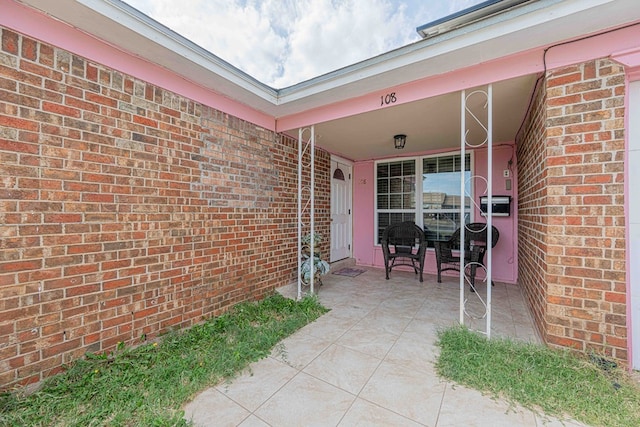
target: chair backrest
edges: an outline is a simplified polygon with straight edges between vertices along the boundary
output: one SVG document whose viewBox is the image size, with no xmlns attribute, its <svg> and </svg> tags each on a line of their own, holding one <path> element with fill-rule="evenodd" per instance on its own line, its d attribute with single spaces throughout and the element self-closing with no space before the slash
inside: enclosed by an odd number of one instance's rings
<svg viewBox="0 0 640 427">
<path fill-rule="evenodd" d="M 425 241 L 424 231 L 413 222 L 403 222 L 401 223 L 393 224 L 385 229 L 383 233 L 382 240 L 383 246 L 387 245 L 400 246 L 408 246 L 423 245 Z"/>
<path fill-rule="evenodd" d="M 468 245 L 472 241 L 488 243 L 487 242 L 488 227 L 486 223 L 471 223 L 465 225 L 465 241 Z M 491 248 L 495 247 L 498 241 L 499 237 L 499 233 L 498 229 L 494 226 L 492 226 L 491 239 Z"/>
</svg>

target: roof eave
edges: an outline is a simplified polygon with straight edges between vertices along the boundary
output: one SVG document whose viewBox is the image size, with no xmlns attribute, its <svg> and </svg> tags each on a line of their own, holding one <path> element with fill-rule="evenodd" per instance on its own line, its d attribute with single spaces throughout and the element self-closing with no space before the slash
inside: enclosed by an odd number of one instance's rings
<svg viewBox="0 0 640 427">
<path fill-rule="evenodd" d="M 469 24 L 473 22 L 488 18 L 490 16 L 501 13 L 507 10 L 525 3 L 532 2 L 538 0 L 488 0 L 483 2 L 449 15 L 423 25 L 415 29 L 422 38 L 427 38 L 435 36 Z"/>
<path fill-rule="evenodd" d="M 17 0 L 22 3 L 70 25 L 121 50 L 152 63 L 159 65 L 194 82 L 211 88 L 224 95 L 256 107 L 261 110 L 267 110 L 277 104 L 278 91 L 263 83 L 198 45 L 156 21 L 120 0 L 57 0 L 53 3 L 49 0 Z M 208 81 L 201 81 L 206 74 Z"/>
<path fill-rule="evenodd" d="M 271 88 L 119 0 L 19 0 L 79 29 L 209 89 L 277 118 L 361 96 L 379 90 L 391 88 L 396 85 L 445 73 L 525 50 L 547 46 L 556 42 L 618 25 L 640 17 L 635 0 L 542 0 L 526 1 L 516 7 L 513 2 L 508 2 L 512 7 L 454 29 L 369 59 L 279 90 Z M 590 15 L 599 10 L 599 19 L 588 22 L 580 17 Z"/>
</svg>

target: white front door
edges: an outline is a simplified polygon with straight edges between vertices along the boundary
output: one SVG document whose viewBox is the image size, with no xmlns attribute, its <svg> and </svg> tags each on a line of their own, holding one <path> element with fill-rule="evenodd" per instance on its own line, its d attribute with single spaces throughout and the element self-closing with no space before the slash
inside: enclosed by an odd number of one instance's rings
<svg viewBox="0 0 640 427">
<path fill-rule="evenodd" d="M 337 159 L 332 158 L 331 165 L 331 227 L 330 231 L 331 235 L 330 262 L 340 260 L 351 256 L 352 230 L 351 214 L 352 192 L 351 178 L 352 172 L 352 166 Z"/>
</svg>

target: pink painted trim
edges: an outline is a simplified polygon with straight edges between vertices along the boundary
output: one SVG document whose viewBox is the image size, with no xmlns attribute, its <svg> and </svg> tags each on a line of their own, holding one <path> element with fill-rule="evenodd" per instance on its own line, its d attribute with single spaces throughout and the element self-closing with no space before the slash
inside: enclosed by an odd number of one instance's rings
<svg viewBox="0 0 640 427">
<path fill-rule="evenodd" d="M 637 49 L 638 45 L 637 39 L 640 39 L 640 22 L 630 26 L 597 35 L 585 35 L 584 38 L 580 38 L 560 44 L 552 45 L 548 50 L 546 59 L 547 69 L 551 69 L 584 62 L 595 59 L 606 57 L 612 57 L 617 52 L 624 52 Z"/>
<path fill-rule="evenodd" d="M 54 20 L 35 10 L 11 0 L 0 0 L 0 25 L 79 55 L 93 61 L 148 82 L 196 101 L 270 130 L 276 130 L 275 118 L 232 100 L 213 91 L 189 81 L 163 68 L 106 43 L 60 21 Z"/>
<path fill-rule="evenodd" d="M 284 117 L 278 119 L 278 131 L 283 131 L 309 125 L 315 123 L 323 122 L 362 113 L 400 105 L 411 102 L 458 91 L 465 88 L 469 88 L 541 71 L 543 67 L 540 52 L 527 52 L 514 55 L 494 61 L 458 70 L 389 88 L 386 92 L 396 92 L 397 102 L 388 106 L 380 107 L 380 91 L 319 108 Z"/>
<path fill-rule="evenodd" d="M 640 80 L 640 66 L 632 69 L 627 69 L 626 71 L 628 82 L 636 81 Z"/>
<path fill-rule="evenodd" d="M 625 238 L 626 244 L 625 253 L 626 301 L 626 315 L 627 337 L 627 358 L 629 371 L 633 371 L 633 336 L 634 338 L 632 316 L 631 282 L 629 279 L 631 276 L 631 268 L 630 245 L 631 240 L 630 229 L 627 221 L 627 227 L 625 227 Z M 624 122 L 624 137 L 625 141 L 624 162 L 624 208 L 625 218 L 630 218 L 629 213 L 629 201 L 630 197 L 629 180 L 629 124 L 630 120 L 629 113 L 629 87 L 631 80 L 627 73 L 625 84 L 626 95 L 624 98 L 624 107 L 625 111 Z"/>
<path fill-rule="evenodd" d="M 640 48 L 638 48 L 616 53 L 612 55 L 612 59 L 616 60 L 616 61 L 621 63 L 628 67 L 640 67 Z"/>
<path fill-rule="evenodd" d="M 635 81 L 640 80 L 640 47 L 638 48 L 624 51 L 616 53 L 612 55 L 612 59 L 624 65 L 625 65 L 625 70 L 627 77 L 627 88 L 629 83 Z"/>
<path fill-rule="evenodd" d="M 457 70 L 390 88 L 386 92 L 392 91 L 396 93 L 398 101 L 393 106 L 491 83 L 531 74 L 537 74 L 544 70 L 543 56 L 545 46 L 537 49 L 521 52 L 484 63 Z M 640 35 L 640 23 L 637 25 L 583 39 L 577 39 L 564 44 L 548 46 L 546 61 L 547 69 L 551 69 L 583 62 L 594 59 L 611 56 L 615 52 L 626 52 L 628 60 L 636 60 L 637 46 Z M 283 131 L 388 107 L 380 107 L 380 91 L 371 94 L 284 117 L 278 119 L 278 131 Z"/>
<path fill-rule="evenodd" d="M 636 48 L 618 52 L 612 55 L 612 59 L 624 65 L 625 65 L 626 80 L 625 84 L 627 96 L 625 96 L 625 115 L 624 119 L 625 123 L 624 128 L 628 131 L 630 122 L 629 109 L 629 87 L 631 82 L 640 80 L 640 48 Z M 631 294 L 631 282 L 629 279 L 631 275 L 631 268 L 630 245 L 631 239 L 629 227 L 625 229 L 625 236 L 627 244 L 626 251 L 626 312 L 627 334 L 628 367 L 629 371 L 633 371 L 633 362 L 634 358 L 633 345 L 634 334 L 632 317 L 633 317 Z M 629 219 L 629 202 L 631 195 L 629 185 L 629 132 L 625 131 L 624 174 L 624 205 L 625 217 Z"/>
</svg>

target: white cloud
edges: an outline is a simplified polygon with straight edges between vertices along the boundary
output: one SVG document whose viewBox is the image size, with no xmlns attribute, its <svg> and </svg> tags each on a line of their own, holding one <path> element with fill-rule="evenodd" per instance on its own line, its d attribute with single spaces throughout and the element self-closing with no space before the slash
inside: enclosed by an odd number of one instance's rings
<svg viewBox="0 0 640 427">
<path fill-rule="evenodd" d="M 279 88 L 297 83 L 397 48 L 419 39 L 414 28 L 479 2 L 482 0 L 459 0 L 453 1 L 431 0 L 426 1 L 414 0 L 398 1 L 382 0 L 133 0 L 126 0 L 129 4 L 264 83 Z"/>
<path fill-rule="evenodd" d="M 338 1 L 323 0 L 307 3 L 308 8 L 305 14 L 292 22 L 289 40 L 289 51 L 283 62 L 284 72 L 275 82 L 280 85 L 307 79 L 371 57 L 405 44 L 411 41 L 412 33 L 401 31 L 409 26 L 405 13 L 406 6 L 394 7 L 386 0 Z"/>
</svg>

